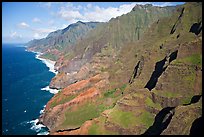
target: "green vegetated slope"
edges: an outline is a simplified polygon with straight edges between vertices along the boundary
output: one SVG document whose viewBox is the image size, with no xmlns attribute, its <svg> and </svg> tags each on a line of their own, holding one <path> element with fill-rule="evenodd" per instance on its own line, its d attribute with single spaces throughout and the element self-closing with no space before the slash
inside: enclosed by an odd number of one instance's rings
<svg viewBox="0 0 204 137">
<path fill-rule="evenodd" d="M 28 47 L 30 49 L 34 51 L 42 52 L 44 53 L 43 57 L 46 58 L 54 60 L 57 60 L 59 57 L 58 52 L 52 52 L 52 50 L 57 50 L 55 51 L 63 52 L 65 48 L 70 48 L 75 44 L 77 40 L 83 38 L 86 33 L 93 29 L 98 25 L 101 23 L 97 22 L 83 22 L 79 21 L 75 23 L 74 23 L 63 29 L 52 32 L 45 38 L 41 39 L 36 39 L 31 41 L 26 44 Z"/>
<path fill-rule="evenodd" d="M 186 77 L 195 76 L 196 73 L 200 73 L 195 70 L 197 65 L 197 69 L 201 68 L 202 59 L 202 54 L 201 50 L 202 48 L 201 43 L 202 41 L 201 32 L 198 36 L 193 33 L 189 32 L 190 29 L 193 24 L 198 22 L 203 19 L 200 13 L 202 8 L 200 3 L 188 3 L 181 7 L 178 7 L 175 13 L 170 17 L 166 18 L 162 18 L 153 24 L 152 24 L 151 28 L 146 31 L 142 39 L 135 43 L 129 43 L 124 47 L 122 49 L 117 59 L 111 66 L 108 70 L 110 74 L 112 79 L 110 79 L 112 83 L 116 83 L 123 82 L 125 78 L 127 83 L 128 83 L 132 75 L 134 68 L 143 56 L 144 59 L 141 64 L 141 72 L 139 76 L 132 85 L 136 86 L 138 88 L 144 88 L 154 71 L 156 63 L 164 59 L 168 55 L 178 50 L 176 59 L 171 61 L 171 62 L 166 69 L 158 79 L 158 83 L 156 84 L 155 88 L 159 90 L 165 90 L 168 92 L 174 92 L 176 94 L 181 92 L 181 96 L 185 95 L 188 89 L 189 92 L 193 92 L 194 88 L 193 86 L 195 83 L 191 81 L 192 88 L 187 81 L 191 79 Z M 173 34 L 170 34 L 171 30 L 181 13 L 184 6 L 184 12 L 181 18 L 178 26 Z M 164 87 L 168 85 L 168 88 Z M 177 38 L 178 34 L 180 36 Z M 113 74 L 117 73 L 117 75 Z"/>
<path fill-rule="evenodd" d="M 169 125 L 173 127 L 175 132 L 170 132 L 172 131 L 171 127 L 162 134 L 189 134 L 192 122 L 201 116 L 200 112 L 202 108 L 201 103 L 196 109 L 197 111 L 193 112 L 190 108 L 194 107 L 190 104 L 195 96 L 202 95 L 202 52 L 202 30 L 198 35 L 190 31 L 194 23 L 202 22 L 202 3 L 186 3 L 185 5 L 179 6 L 171 17 L 161 18 L 154 22 L 149 29 L 145 32 L 143 37 L 139 41 L 127 43 L 121 50 L 118 57 L 107 70 L 110 74 L 110 82 L 116 87 L 124 83 L 128 83 L 138 62 L 141 61 L 140 65 L 133 83 L 128 85 L 125 90 L 126 92 L 124 96 L 128 96 L 138 92 L 137 98 L 140 96 L 141 92 L 147 84 L 154 72 L 156 63 L 162 61 L 167 56 L 177 52 L 176 58 L 170 62 L 166 61 L 167 67 L 158 78 L 154 88 L 150 92 L 147 88 L 142 92 L 149 92 L 149 97 L 143 101 L 144 105 L 144 109 L 142 109 L 142 105 L 128 109 L 127 108 L 132 106 L 130 102 L 126 104 L 124 108 L 117 105 L 122 106 L 120 102 L 125 102 L 125 97 L 121 99 L 123 101 L 117 101 L 116 105 L 106 117 L 104 124 L 97 124 L 98 128 L 104 128 L 109 131 L 113 131 L 119 134 L 161 134 L 164 129 L 161 129 L 161 132 L 156 132 L 153 130 L 148 130 L 152 125 L 155 129 L 154 124 L 156 117 L 162 109 L 169 107 L 175 107 L 179 109 L 175 109 L 175 113 L 181 113 L 178 111 L 186 111 L 188 107 L 190 110 L 186 114 L 182 113 L 184 118 L 180 119 L 177 115 L 173 116 L 173 121 L 179 123 L 179 127 L 172 124 Z M 185 132 L 182 132 L 188 119 L 190 125 Z M 202 29 L 202 24 L 195 29 L 195 31 L 199 31 L 200 26 Z M 135 104 L 140 99 L 133 99 Z M 93 127 L 90 127 L 90 134 L 92 134 Z M 143 110 L 144 111 L 137 115 L 134 114 L 141 112 L 139 111 Z M 171 34 L 172 28 L 176 30 Z M 185 107 L 181 106 L 185 104 L 189 104 Z M 126 107 L 126 111 L 122 110 Z M 162 127 L 162 125 L 156 129 L 158 129 Z M 141 60 L 143 56 L 144 60 Z M 126 116 L 130 116 L 127 119 Z M 127 121 L 130 124 L 126 124 Z M 178 117 L 179 121 L 176 120 Z M 131 123 L 133 124 L 131 128 Z"/>
<path fill-rule="evenodd" d="M 152 23 L 158 19 L 158 18 L 168 16 L 172 14 L 172 11 L 176 8 L 174 7 L 157 7 L 150 5 L 136 5 L 132 10 L 131 12 L 123 15 L 116 18 L 112 18 L 109 22 L 102 24 L 98 25 L 96 29 L 94 29 L 86 35 L 86 37 L 80 41 L 79 40 L 74 48 L 73 55 L 68 58 L 70 58 L 74 57 L 80 54 L 84 58 L 88 58 L 92 56 L 97 52 L 100 52 L 103 47 L 111 47 L 116 50 L 114 51 L 116 52 L 126 43 L 132 41 L 136 41 L 141 38 L 144 32 L 150 25 Z"/>
<path fill-rule="evenodd" d="M 95 29 L 91 30 L 83 39 L 77 41 L 76 45 L 71 49 L 65 49 L 63 54 L 64 60 L 63 62 L 57 61 L 58 72 L 72 73 L 73 68 L 71 67 L 75 66 L 74 71 L 79 71 L 82 66 L 89 63 L 90 67 L 89 73 L 93 75 L 101 71 L 106 71 L 106 67 L 110 64 L 109 62 L 116 60 L 112 60 L 117 56 L 122 47 L 127 45 L 125 43 L 137 41 L 143 36 L 145 30 L 147 30 L 152 23 L 158 20 L 158 18 L 163 17 L 170 16 L 175 8 L 176 7 L 157 7 L 150 5 L 136 5 L 131 12 L 110 20 L 109 22 L 98 25 Z M 92 67 L 98 65 L 101 60 L 105 61 L 100 67 L 94 68 Z"/>
<path fill-rule="evenodd" d="M 108 23 L 101 23 L 94 29 L 89 32 L 81 39 L 77 40 L 76 44 L 71 48 L 65 48 L 60 54 L 63 60 L 57 60 L 55 67 L 59 69 L 57 70 L 62 73 L 71 73 L 79 71 L 83 65 L 87 64 L 89 71 L 87 75 L 93 75 L 101 71 L 105 71 L 106 67 L 113 60 L 120 50 L 121 47 L 126 45 L 124 43 L 132 41 L 136 41 L 138 40 L 137 36 L 139 32 L 140 38 L 141 38 L 144 32 L 148 27 L 152 23 L 160 17 L 170 16 L 175 7 L 155 7 L 151 5 L 146 5 L 144 6 L 140 5 L 136 5 L 134 9 L 129 13 L 116 18 L 111 19 Z M 64 88 L 78 79 L 69 78 L 69 82 L 61 82 L 61 84 L 58 80 L 56 85 L 52 84 L 55 82 L 52 82 L 51 86 L 57 88 L 62 84 Z M 86 77 L 78 76 L 81 78 L 77 80 L 85 79 Z M 97 63 L 101 61 L 105 62 L 103 64 Z M 95 68 L 93 67 L 100 65 L 100 67 Z M 140 30 L 135 30 L 138 28 Z M 56 76 L 57 78 L 60 74 Z M 143 18 L 145 15 L 145 19 Z"/>
<path fill-rule="evenodd" d="M 71 60 L 73 64 L 75 61 L 85 60 L 78 69 L 86 63 L 93 67 L 98 60 L 97 65 L 102 64 L 100 61 L 105 58 L 110 61 L 103 62 L 107 67 L 100 68 L 99 72 L 92 68 L 91 73 L 109 72 L 109 82 L 104 90 L 101 90 L 102 94 L 93 102 L 76 106 L 74 109 L 66 109 L 63 113 L 64 122 L 60 123 L 56 129 L 61 129 L 66 130 L 78 128 L 83 128 L 84 121 L 91 120 L 92 124 L 87 129 L 89 134 L 171 134 L 171 130 L 163 132 L 166 126 L 171 125 L 171 116 L 175 122 L 177 118 L 174 114 L 178 115 L 184 109 L 193 107 L 193 103 L 197 102 L 200 95 L 202 95 L 202 51 L 202 3 L 187 3 L 183 5 L 175 7 L 156 7 L 149 5 L 140 6 L 136 5 L 130 13 L 121 16 L 110 20 L 109 22 L 98 25 L 95 29 L 91 30 L 82 40 L 78 40 L 72 49 L 63 53 L 64 60 Z M 181 126 L 176 128 L 176 132 L 172 132 L 172 134 L 189 134 L 189 132 L 181 132 L 185 124 L 185 117 L 187 117 L 190 124 L 197 118 L 201 116 L 200 113 L 191 118 L 190 119 L 188 113 L 179 120 Z M 61 72 L 69 72 L 69 68 L 74 65 L 67 64 L 58 70 Z M 57 104 L 52 104 L 52 107 L 65 103 L 67 99 L 63 98 L 63 101 Z M 202 107 L 199 103 L 196 109 L 199 113 Z M 45 111 L 45 116 L 54 110 Z M 64 94 L 59 92 L 58 95 L 61 96 Z M 198 99 L 195 102 L 194 98 Z"/>
</svg>

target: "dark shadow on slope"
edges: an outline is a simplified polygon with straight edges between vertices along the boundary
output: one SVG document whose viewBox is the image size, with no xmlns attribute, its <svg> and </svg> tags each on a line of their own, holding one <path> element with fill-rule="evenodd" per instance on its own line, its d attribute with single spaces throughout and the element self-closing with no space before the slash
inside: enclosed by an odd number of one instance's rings
<svg viewBox="0 0 204 137">
<path fill-rule="evenodd" d="M 167 67 L 163 68 L 163 65 L 164 67 L 166 60 L 166 56 L 164 59 L 156 63 L 155 69 L 151 76 L 150 80 L 148 81 L 145 87 L 146 89 L 147 87 L 150 91 L 155 87 L 158 80 L 158 79 L 165 70 L 166 68 Z"/>
<path fill-rule="evenodd" d="M 55 132 L 62 132 L 67 131 L 71 131 L 79 129 L 81 127 L 77 127 L 73 129 L 66 129 L 58 130 Z"/>
<path fill-rule="evenodd" d="M 129 81 L 129 84 L 132 84 L 134 79 L 135 79 L 135 78 L 137 74 L 138 68 L 139 68 L 140 60 L 135 67 L 133 72 L 132 76 Z"/>
<path fill-rule="evenodd" d="M 180 35 L 179 33 L 177 36 L 177 40 L 180 36 Z"/>
<path fill-rule="evenodd" d="M 179 19 L 181 19 L 182 15 L 183 17 L 184 9 L 186 8 L 182 8 L 181 13 L 178 18 Z"/>
<path fill-rule="evenodd" d="M 196 95 L 192 97 L 190 103 L 186 104 L 183 104 L 184 106 L 193 104 L 198 102 L 200 99 L 202 95 Z"/>
<path fill-rule="evenodd" d="M 200 22 L 198 23 L 194 23 L 191 27 L 189 32 L 195 33 L 197 35 L 201 32 L 202 28 L 202 23 Z"/>
<path fill-rule="evenodd" d="M 164 108 L 156 115 L 155 120 L 152 126 L 151 126 L 145 131 L 146 132 L 142 134 L 144 135 L 159 135 L 164 131 L 162 130 L 166 129 L 170 122 L 174 114 L 174 108 L 176 107 L 168 107 Z"/>
<path fill-rule="evenodd" d="M 169 57 L 170 57 L 169 62 L 169 63 L 176 59 L 177 58 L 178 50 L 174 51 L 176 52 L 171 53 Z"/>
<path fill-rule="evenodd" d="M 166 69 L 168 66 L 168 64 L 177 58 L 178 50 L 174 51 L 176 52 L 171 53 L 169 57 L 168 56 L 166 57 L 162 60 L 156 63 L 154 72 L 152 74 L 149 81 L 147 83 L 144 88 L 148 88 L 150 92 L 154 87 L 155 87 L 157 82 L 158 82 L 158 79 Z"/>
<path fill-rule="evenodd" d="M 141 58 L 138 62 L 134 69 L 133 74 L 132 73 L 131 77 L 129 81 L 129 84 L 132 84 L 134 81 L 134 79 L 139 77 L 143 68 L 144 64 L 144 58 L 142 55 Z"/>
<path fill-rule="evenodd" d="M 171 30 L 170 34 L 172 34 L 176 31 L 176 27 L 175 26 L 177 25 L 174 24 Z"/>
<path fill-rule="evenodd" d="M 203 118 L 201 117 L 199 118 L 197 118 L 193 123 L 190 130 L 190 135 L 203 135 L 204 134 L 203 131 L 204 131 L 203 128 Z"/>
<path fill-rule="evenodd" d="M 185 8 L 182 8 L 181 13 L 178 18 L 174 25 L 173 26 L 170 32 L 170 34 L 173 34 L 176 30 L 176 29 L 180 22 L 183 15 L 184 11 Z"/>
</svg>

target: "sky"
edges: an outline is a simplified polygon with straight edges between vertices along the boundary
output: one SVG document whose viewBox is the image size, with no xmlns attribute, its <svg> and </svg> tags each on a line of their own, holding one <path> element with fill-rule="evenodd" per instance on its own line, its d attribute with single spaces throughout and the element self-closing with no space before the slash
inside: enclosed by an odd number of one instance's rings
<svg viewBox="0 0 204 137">
<path fill-rule="evenodd" d="M 184 2 L 2 2 L 2 43 L 25 43 L 29 41 L 34 39 L 38 39 L 46 37 L 49 33 L 54 31 L 60 29 L 66 28 L 67 26 L 80 20 L 81 21 L 86 22 L 93 21 L 106 22 L 113 18 L 117 17 L 130 12 L 135 5 L 136 4 L 144 5 L 145 4 L 151 4 L 155 6 L 160 6 L 160 7 L 177 5 L 184 4 Z"/>
</svg>

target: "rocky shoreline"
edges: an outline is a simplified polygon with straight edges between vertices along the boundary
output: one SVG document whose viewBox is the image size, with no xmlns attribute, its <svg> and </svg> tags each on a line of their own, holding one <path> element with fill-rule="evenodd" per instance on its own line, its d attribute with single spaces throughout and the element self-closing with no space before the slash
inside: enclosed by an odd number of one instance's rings
<svg viewBox="0 0 204 137">
<path fill-rule="evenodd" d="M 35 57 L 37 59 L 41 61 L 48 67 L 50 72 L 54 73 L 56 76 L 58 73 L 58 71 L 54 69 L 54 66 L 56 62 L 49 59 L 47 59 L 40 57 L 43 53 L 39 52 L 31 51 L 26 49 L 25 51 L 30 52 L 32 52 L 36 54 Z M 39 118 L 31 121 L 32 124 L 33 122 L 33 126 L 31 127 L 35 128 L 39 129 L 38 130 L 43 127 L 47 127 L 41 122 L 40 121 L 41 114 L 42 116 L 45 111 L 46 106 L 46 104 L 42 110 L 40 110 L 40 114 Z M 60 91 L 58 89 L 54 89 L 49 87 L 49 85 L 43 88 L 41 88 L 42 92 L 44 90 L 50 92 L 52 94 L 56 94 Z M 39 133 L 38 135 L 47 135 L 49 134 L 49 130 L 48 132 Z"/>
</svg>

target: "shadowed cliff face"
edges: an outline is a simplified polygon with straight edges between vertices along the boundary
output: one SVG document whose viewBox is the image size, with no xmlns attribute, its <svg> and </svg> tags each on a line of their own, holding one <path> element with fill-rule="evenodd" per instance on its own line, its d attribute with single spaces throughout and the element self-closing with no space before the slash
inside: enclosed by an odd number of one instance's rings
<svg viewBox="0 0 204 137">
<path fill-rule="evenodd" d="M 200 117 L 196 119 L 192 124 L 192 126 L 190 130 L 190 135 L 203 135 L 203 128 L 202 130 L 203 126 L 203 117 Z"/>
<path fill-rule="evenodd" d="M 145 88 L 148 88 L 150 91 L 156 86 L 158 79 L 166 69 L 171 62 L 177 58 L 178 49 L 177 51 L 176 49 L 176 51 L 170 54 L 170 56 L 167 56 L 162 60 L 156 63 L 154 72 L 152 74 L 150 79 L 146 85 Z"/>
<path fill-rule="evenodd" d="M 191 103 L 185 104 L 182 105 L 189 105 L 195 103 L 197 103 L 200 99 L 202 96 L 203 95 L 196 95 L 194 96 L 193 96 L 190 102 Z"/>
<path fill-rule="evenodd" d="M 141 57 L 141 59 L 137 64 L 134 69 L 133 73 L 129 81 L 129 84 L 132 84 L 133 83 L 135 78 L 138 78 L 141 73 L 142 69 L 144 65 L 144 57 Z"/>
<path fill-rule="evenodd" d="M 107 53 L 108 52 L 112 52 L 114 54 L 104 53 L 103 56 L 104 58 L 107 57 L 111 60 L 115 59 L 115 54 L 117 55 L 121 47 L 125 46 L 124 42 L 126 43 L 138 40 L 138 37 L 142 38 L 144 31 L 155 21 L 159 19 L 157 18 L 163 17 L 170 16 L 175 8 L 173 7 L 164 7 L 162 8 L 151 6 L 144 7 L 136 6 L 134 10 L 127 14 L 116 18 L 113 18 L 107 23 L 99 25 L 96 29 L 94 29 L 89 33 L 82 39 L 77 41 L 76 45 L 71 49 L 65 49 L 64 53 L 67 58 L 68 62 L 64 62 L 63 65 L 58 65 L 57 67 L 59 72 L 72 73 L 73 71 L 78 72 L 82 66 L 89 62 L 92 66 L 91 62 L 94 57 L 98 55 L 95 54 L 101 53 L 104 49 L 108 49 Z M 90 73 L 97 73 L 96 70 L 92 69 Z M 69 85 L 66 82 L 63 87 Z M 60 64 L 57 60 L 56 64 Z"/>
<path fill-rule="evenodd" d="M 152 126 L 146 131 L 145 132 L 143 135 L 160 135 L 164 129 L 166 129 L 171 120 L 173 115 L 174 115 L 174 108 L 176 107 L 168 107 L 163 109 L 156 115 L 155 120 Z"/>
<path fill-rule="evenodd" d="M 171 16 L 166 8 L 160 8 L 149 5 L 143 6 L 136 5 L 130 13 L 110 20 L 110 21 L 99 26 L 80 41 L 80 39 L 73 48 L 58 60 L 56 66 L 60 72 L 52 81 L 50 85 L 53 87 L 62 88 L 60 92 L 53 97 L 47 104 L 45 113 L 41 116 L 41 122 L 50 128 L 51 134 L 121 134 L 125 135 L 130 134 L 152 134 L 156 135 L 161 134 L 194 134 L 197 129 L 194 127 L 199 124 L 195 120 L 201 116 L 201 110 L 202 106 L 199 102 L 202 94 L 202 51 L 202 28 L 198 35 L 189 31 L 193 24 L 201 20 L 202 3 L 186 3 L 185 5 L 177 6 L 175 11 Z M 162 12 L 162 16 L 155 16 Z M 199 30 L 200 27 L 194 30 Z M 168 33 L 172 31 L 172 34 Z"/>
<path fill-rule="evenodd" d="M 189 32 L 195 33 L 197 35 L 201 32 L 202 28 L 202 21 L 198 23 L 194 23 L 191 27 Z"/>
<path fill-rule="evenodd" d="M 183 106 L 179 106 L 175 108 L 175 113 L 170 123 L 166 129 L 160 134 L 165 135 L 170 135 L 175 134 L 186 135 L 197 134 L 197 135 L 202 133 L 201 128 L 202 124 L 201 123 L 202 110 L 201 106 L 202 102 L 202 99 L 200 99 L 197 103 L 189 105 Z M 195 131 L 198 131 L 196 134 Z M 199 132 L 200 130 L 201 132 Z"/>
<path fill-rule="evenodd" d="M 176 30 L 177 26 L 180 25 L 181 21 L 185 8 L 183 8 L 182 7 L 181 12 L 177 20 L 173 26 L 171 30 L 170 34 L 173 34 Z"/>
</svg>

